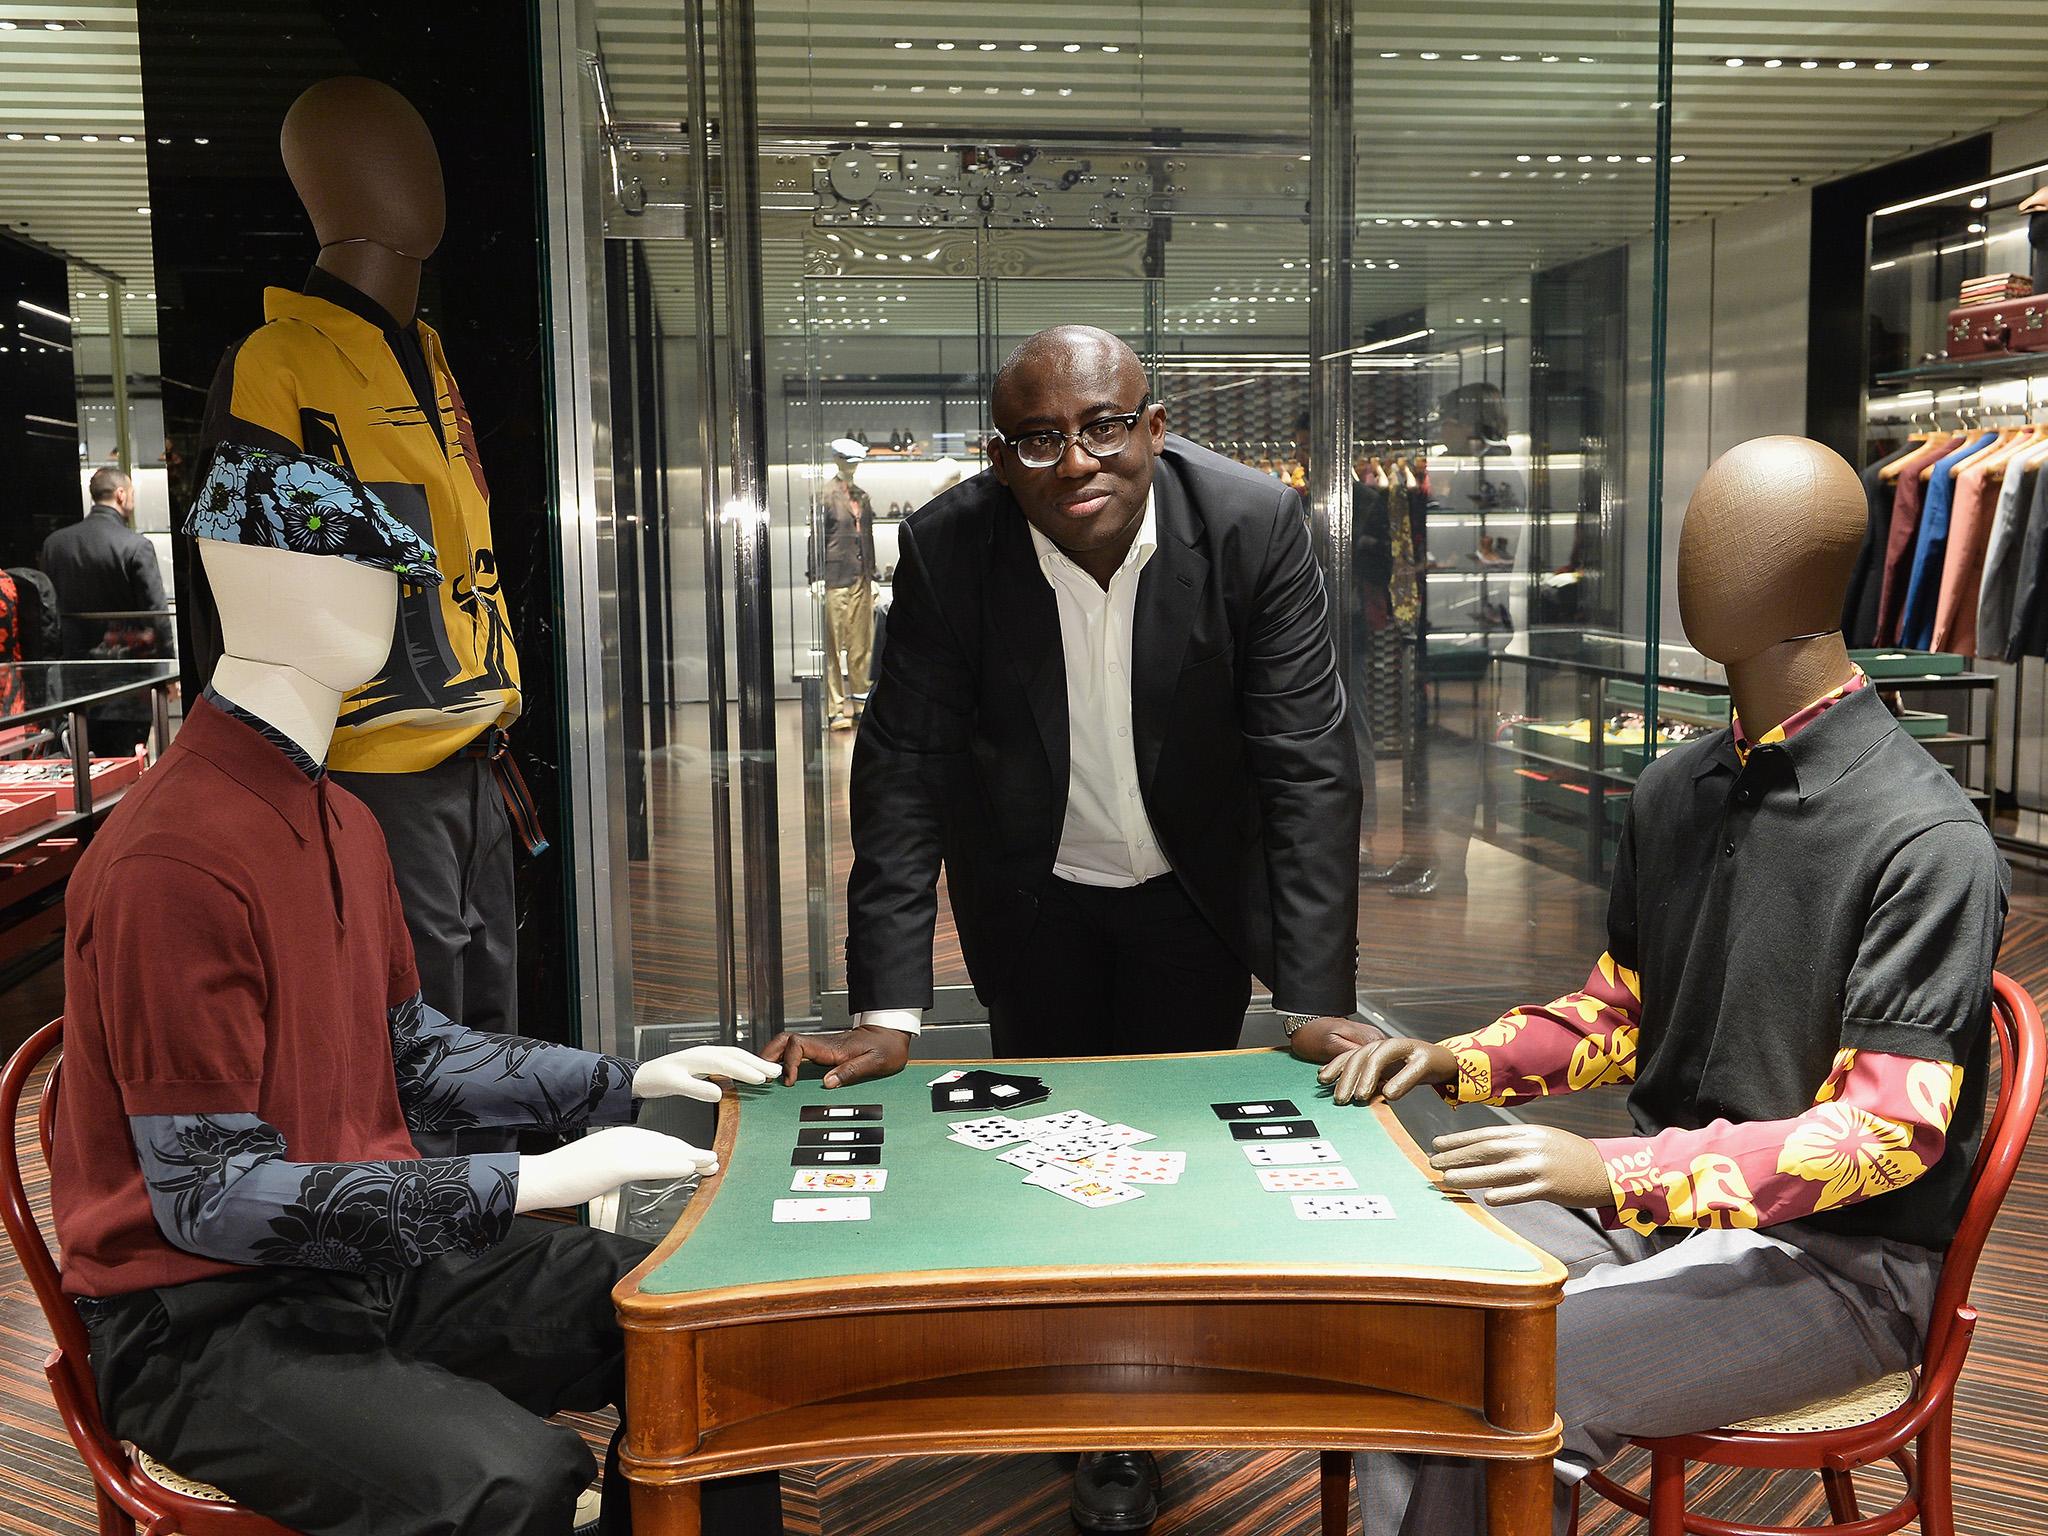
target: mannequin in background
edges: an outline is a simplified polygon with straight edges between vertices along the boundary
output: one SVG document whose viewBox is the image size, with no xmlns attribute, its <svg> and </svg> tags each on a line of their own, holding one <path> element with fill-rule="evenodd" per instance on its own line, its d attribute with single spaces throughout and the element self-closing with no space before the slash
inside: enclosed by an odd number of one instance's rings
<svg viewBox="0 0 2048 1536">
<path fill-rule="evenodd" d="M 1666 751 L 1639 778 L 1616 864 L 1604 952 L 1581 991 L 1440 1044 L 1391 1039 L 1344 1052 L 1322 1070 L 1339 1105 L 1397 1098 L 1427 1083 L 1454 1103 L 1496 1103 L 1625 1083 L 1636 1136 L 1593 1141 L 1537 1124 L 1492 1125 L 1439 1138 L 1432 1161 L 1451 1190 L 1476 1194 L 1571 1273 L 1558 1317 L 1557 1531 L 1563 1532 L 1573 1485 L 1635 1435 L 1676 1435 L 1807 1407 L 1917 1363 L 1943 1254 L 1960 1218 L 1984 1117 L 1991 970 L 2001 934 L 2008 877 L 1983 821 L 1947 772 L 1899 728 L 1834 631 L 1867 518 L 1857 473 L 1819 443 L 1768 437 L 1732 449 L 1703 477 L 1682 525 L 1678 595 L 1687 638 L 1727 669 L 1736 713 L 1732 727 Z M 1484 1527 L 1481 1473 L 1459 1462 L 1373 1455 L 1359 1465 L 1367 1536 L 1461 1536 Z"/>
<path fill-rule="evenodd" d="M 579 1434 L 537 1415 L 623 1402 L 623 1352 L 609 1290 L 649 1249 L 605 1231 L 520 1217 L 591 1200 L 629 1180 L 686 1178 L 715 1168 L 712 1154 L 629 1122 L 647 1097 L 718 1098 L 705 1072 L 761 1083 L 774 1071 L 747 1052 L 713 1046 L 635 1062 L 461 1028 L 423 1000 L 380 828 L 322 768 L 345 696 L 385 662 L 403 589 L 438 583 L 435 552 L 338 467 L 230 446 L 218 453 L 187 527 L 205 558 L 227 652 L 170 752 L 114 812 L 73 878 L 66 951 L 66 1060 L 51 1182 L 67 1290 L 79 1297 L 106 1419 L 116 1434 L 306 1536 L 565 1536 L 595 1467 Z M 564 1132 L 609 1125 L 556 1151 L 420 1159 L 410 1134 L 468 1124 Z M 734 1530 L 780 1530 L 772 1481 L 721 1489 Z M 629 1531 L 623 1484 L 607 1483 L 604 1530 Z"/>
<path fill-rule="evenodd" d="M 265 291 L 266 325 L 228 351 L 207 407 L 210 440 L 336 463 L 369 488 L 393 517 L 442 552 L 446 581 L 406 587 L 400 596 L 395 642 L 374 675 L 342 703 L 330 759 L 339 781 L 369 807 L 389 841 L 427 1000 L 455 1021 L 488 1032 L 517 1030 L 513 837 L 535 851 L 546 846 L 504 733 L 521 711 L 519 672 L 491 531 L 488 492 L 468 414 L 435 332 L 415 319 L 423 263 L 439 246 L 445 223 L 442 171 L 427 124 L 400 94 L 370 79 L 338 78 L 312 86 L 290 108 L 280 137 L 284 162 L 321 245 L 303 292 Z M 472 1131 L 460 1137 L 460 1151 L 506 1150 L 506 1133 Z M 213 662 L 203 618 L 194 627 L 200 677 Z M 458 1151 L 457 1139 L 428 1132 L 423 1152 Z"/>
<path fill-rule="evenodd" d="M 2018 211 L 2029 216 L 2028 236 L 2031 253 L 2033 286 L 2036 293 L 2048 293 L 2048 187 L 2034 192 L 2020 203 Z"/>
<path fill-rule="evenodd" d="M 822 586 L 826 619 L 825 671 L 830 729 L 849 730 L 863 713 L 869 688 L 874 632 L 874 581 L 877 575 L 872 502 L 853 477 L 869 450 L 856 440 L 845 438 L 832 441 L 836 473 L 821 497 L 822 524 L 811 579 Z"/>
</svg>

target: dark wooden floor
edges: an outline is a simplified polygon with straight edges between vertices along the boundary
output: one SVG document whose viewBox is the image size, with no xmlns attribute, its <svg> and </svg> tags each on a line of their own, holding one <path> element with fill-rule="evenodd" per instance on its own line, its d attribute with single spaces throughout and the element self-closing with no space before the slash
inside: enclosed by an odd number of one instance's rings
<svg viewBox="0 0 2048 1536">
<path fill-rule="evenodd" d="M 1361 990 L 1421 1034 L 1447 1034 L 1530 998 L 1548 998 L 1576 985 L 1602 947 L 1603 892 L 1489 845 L 1473 843 L 1467 894 L 1405 903 L 1369 887 L 1361 900 Z M 2043 1378 L 2042 1270 L 2048 1267 L 2048 1132 L 2037 1137 L 1980 1272 L 1975 1298 L 1983 1316 L 1958 1402 L 1959 1529 L 1969 1536 L 2048 1532 L 2048 1461 L 2040 1444 L 2048 1419 L 2048 1384 Z M 1069 1531 L 1066 1473 L 1052 1456 L 825 1464 L 785 1475 L 787 1529 L 822 1536 L 1058 1536 Z M 685 742 L 653 767 L 653 857 L 632 874 L 639 1012 L 648 1020 L 712 1016 L 716 1006 L 704 874 L 710 863 L 702 753 Z M 91 1536 L 90 1488 L 50 1407 L 40 1368 L 48 1337 L 26 1283 L 8 1253 L 0 1256 L 0 1532 Z M 1317 1530 L 1313 1457 L 1216 1452 L 1166 1457 L 1167 1505 L 1158 1536 L 1307 1536 Z M 1786 1475 L 1760 1488 L 1753 1477 L 1701 1477 L 1696 1484 L 1700 1508 L 1787 1520 L 1812 1518 L 1823 1509 L 1811 1479 Z M 801 785 L 788 783 L 783 799 L 785 960 L 792 1000 L 808 995 L 811 974 L 801 849 Z M 2048 884 L 2021 875 L 2001 965 L 2038 994 L 2048 995 Z M 61 1010 L 61 983 L 50 968 L 0 996 L 0 1047 Z M 1621 1128 L 1620 1097 L 1609 1093 L 1553 1103 L 1545 1114 L 1588 1134 Z M 842 788 L 850 736 L 829 738 L 833 887 L 842 889 L 847 860 Z M 1642 1525 L 1600 1508 L 1585 1523 L 1586 1536 L 1622 1536 Z M 949 926 L 940 933 L 940 981 L 965 981 Z M 1458 806 L 1457 761 L 1439 773 L 1440 805 Z M 835 893 L 830 972 L 834 985 L 844 978 Z M 1382 858 L 1399 851 L 1398 813 L 1377 844 Z M 1399 787 L 1382 768 L 1382 804 L 1395 805 Z M 784 750 L 796 761 L 794 720 L 786 723 Z"/>
</svg>

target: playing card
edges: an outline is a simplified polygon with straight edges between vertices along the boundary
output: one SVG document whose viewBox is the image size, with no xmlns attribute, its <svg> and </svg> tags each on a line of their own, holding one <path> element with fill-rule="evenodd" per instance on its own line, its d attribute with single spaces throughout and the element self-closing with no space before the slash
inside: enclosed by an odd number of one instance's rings
<svg viewBox="0 0 2048 1536">
<path fill-rule="evenodd" d="M 1341 1163 L 1341 1157 L 1332 1143 L 1324 1140 L 1286 1141 L 1272 1144 L 1248 1143 L 1241 1148 L 1250 1162 L 1261 1167 L 1295 1166 L 1308 1164 Z"/>
<path fill-rule="evenodd" d="M 1337 1166 L 1259 1169 L 1257 1175 L 1263 1189 L 1270 1192 L 1285 1192 L 1354 1189 L 1358 1187 L 1355 1177 L 1347 1167 Z"/>
<path fill-rule="evenodd" d="M 877 1146 L 831 1147 L 798 1147 L 792 1152 L 791 1167 L 847 1167 L 880 1165 L 881 1148 Z"/>
<path fill-rule="evenodd" d="M 954 1122 L 949 1127 L 948 1139 L 973 1147 L 988 1150 L 1009 1146 L 1028 1139 L 1026 1134 L 1016 1122 L 1001 1114 L 976 1119 Z"/>
<path fill-rule="evenodd" d="M 1089 1113 L 1076 1109 L 1034 1117 L 1018 1122 L 1028 1136 L 1035 1140 L 1084 1128 L 1102 1127 L 1105 1122 Z"/>
<path fill-rule="evenodd" d="M 1276 1099 L 1275 1100 L 1212 1104 L 1212 1110 L 1219 1118 L 1225 1121 L 1298 1116 L 1300 1112 L 1292 1100 Z"/>
<path fill-rule="evenodd" d="M 799 1120 L 806 1123 L 827 1123 L 853 1121 L 880 1121 L 884 1115 L 881 1105 L 841 1104 L 835 1103 L 802 1106 Z"/>
<path fill-rule="evenodd" d="M 1154 1133 L 1146 1132 L 1122 1123 L 1114 1123 L 1091 1132 L 1100 1139 L 1115 1145 L 1131 1145 L 1156 1140 Z"/>
<path fill-rule="evenodd" d="M 1029 1143 L 1038 1151 L 1051 1158 L 1082 1158 L 1124 1143 L 1102 1139 L 1098 1128 L 1082 1130 L 1067 1134 L 1040 1138 Z"/>
<path fill-rule="evenodd" d="M 790 1186 L 792 1191 L 802 1193 L 827 1193 L 880 1192 L 886 1187 L 887 1171 L 883 1169 L 809 1169 L 796 1171 Z"/>
<path fill-rule="evenodd" d="M 1035 1145 L 1028 1142 L 997 1154 L 998 1160 L 1029 1171 L 1043 1167 L 1052 1161 L 1046 1154 L 1038 1150 Z"/>
<path fill-rule="evenodd" d="M 1118 1204 L 1142 1197 L 1143 1191 L 1091 1174 L 1062 1174 L 1048 1167 L 1038 1171 L 1025 1181 L 1051 1191 L 1086 1207 L 1093 1208 Z"/>
<path fill-rule="evenodd" d="M 870 1200 L 866 1195 L 845 1198 L 801 1199 L 778 1199 L 774 1202 L 773 1221 L 777 1223 L 862 1221 L 870 1219 Z"/>
<path fill-rule="evenodd" d="M 995 1109 L 1035 1102 L 1047 1095 L 1043 1079 L 976 1068 L 933 1084 L 933 1107 L 936 1112 L 948 1109 Z"/>
<path fill-rule="evenodd" d="M 929 1081 L 928 1086 L 935 1087 L 954 1082 L 965 1076 L 964 1069 L 952 1069 Z"/>
<path fill-rule="evenodd" d="M 1184 1152 L 1143 1150 L 1125 1147 L 1112 1149 L 1095 1155 L 1089 1160 L 1093 1171 L 1115 1182 L 1130 1184 L 1177 1184 L 1185 1168 L 1186 1156 Z"/>
<path fill-rule="evenodd" d="M 799 1128 L 795 1145 L 802 1147 L 851 1146 L 868 1147 L 881 1145 L 884 1140 L 883 1128 L 877 1124 Z"/>
<path fill-rule="evenodd" d="M 1320 1134 L 1314 1122 L 1306 1119 L 1288 1120 L 1242 1121 L 1232 1123 L 1229 1127 L 1234 1138 L 1240 1141 L 1293 1140 L 1317 1139 Z"/>
<path fill-rule="evenodd" d="M 1326 1196 L 1298 1195 L 1291 1198 L 1298 1219 L 1313 1221 L 1391 1219 L 1393 1215 L 1389 1202 L 1381 1196 Z"/>
</svg>

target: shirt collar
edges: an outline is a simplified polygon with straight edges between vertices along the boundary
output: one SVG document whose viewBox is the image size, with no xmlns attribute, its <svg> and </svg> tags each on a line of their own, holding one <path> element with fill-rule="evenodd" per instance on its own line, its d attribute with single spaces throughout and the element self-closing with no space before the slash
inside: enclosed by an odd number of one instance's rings
<svg viewBox="0 0 2048 1536">
<path fill-rule="evenodd" d="M 381 368 L 398 366 L 383 326 L 337 300 L 312 292 L 299 292 L 275 287 L 264 290 L 265 321 L 295 320 L 313 327 L 340 349 L 365 379 Z M 431 365 L 440 367 L 438 339 L 433 329 L 421 320 L 411 322 Z M 363 302 L 383 315 L 381 308 L 365 298 Z"/>
<path fill-rule="evenodd" d="M 210 688 L 188 713 L 171 751 L 186 752 L 205 760 L 276 811 L 302 843 L 311 843 L 320 827 L 321 783 L 311 779 L 265 736 L 212 701 Z"/>
<path fill-rule="evenodd" d="M 357 287 L 316 265 L 310 272 L 301 289 L 304 295 L 324 300 L 356 315 L 387 333 L 400 330 L 399 324 L 389 311 Z"/>
<path fill-rule="evenodd" d="M 1787 742 L 1817 720 L 1833 706 L 1849 694 L 1866 686 L 1868 680 L 1860 667 L 1856 667 L 1848 681 L 1813 700 L 1776 726 L 1764 732 L 1753 742 L 1749 741 L 1739 714 L 1731 713 L 1731 731 L 1738 760 L 1745 761 L 1754 748 Z"/>
<path fill-rule="evenodd" d="M 1767 745 L 1760 742 L 1754 754 L 1782 754 L 1792 768 L 1802 801 L 1826 790 L 1847 774 L 1899 726 L 1879 693 L 1859 671 L 1858 677 L 1819 713 L 1802 722 L 1796 733 L 1783 741 Z M 1747 765 L 1736 755 L 1733 726 L 1718 734 L 1693 771 L 1696 779 L 1720 766 L 1739 774 Z"/>
<path fill-rule="evenodd" d="M 316 780 L 325 774 L 325 766 L 316 760 L 286 732 L 220 693 L 216 686 L 209 685 L 203 692 L 202 697 L 237 721 L 255 731 L 279 751 L 310 780 Z"/>
<path fill-rule="evenodd" d="M 1119 574 L 1127 570 L 1141 570 L 1157 549 L 1157 525 L 1154 493 L 1149 487 L 1145 508 L 1137 533 L 1118 570 Z M 1026 523 L 1042 571 L 1049 580 L 1056 565 L 1066 565 L 1078 569 L 1066 554 L 1036 527 Z"/>
</svg>

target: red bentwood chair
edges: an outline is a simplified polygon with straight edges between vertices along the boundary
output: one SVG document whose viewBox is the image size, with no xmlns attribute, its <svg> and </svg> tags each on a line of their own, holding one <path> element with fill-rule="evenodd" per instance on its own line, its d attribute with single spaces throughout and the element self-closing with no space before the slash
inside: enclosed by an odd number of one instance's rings
<svg viewBox="0 0 2048 1536">
<path fill-rule="evenodd" d="M 1651 1536 L 1776 1536 L 1789 1531 L 1826 1530 L 1838 1536 L 1886 1536 L 1918 1518 L 1923 1536 L 1954 1536 L 1951 1465 L 1953 1397 L 1979 1314 L 1969 1304 L 1970 1286 L 1986 1239 L 2024 1154 L 2043 1093 L 2044 1033 L 2041 1017 L 2030 994 L 2003 974 L 1994 974 L 1992 1020 L 2002 1065 L 2001 1088 L 1971 1173 L 1967 1207 L 1943 1266 L 1921 1367 L 1806 1409 L 1699 1434 L 1636 1441 L 1652 1456 L 1652 1476 L 1648 1500 L 1596 1472 L 1585 1480 L 1606 1499 L 1650 1521 Z M 1752 1468 L 1816 1470 L 1822 1477 L 1833 1521 L 1826 1526 L 1793 1528 L 1725 1522 L 1685 1511 L 1685 1473 L 1689 1462 Z M 1905 1495 L 1891 1510 L 1862 1516 L 1852 1480 L 1854 1471 L 1888 1459 L 1905 1475 Z"/>
<path fill-rule="evenodd" d="M 61 1019 L 39 1029 L 13 1054 L 0 1077 L 0 1219 L 41 1305 L 56 1344 L 44 1365 L 60 1417 L 94 1481 L 101 1536 L 134 1536 L 139 1521 L 144 1536 L 295 1536 L 290 1530 L 238 1505 L 220 1491 L 177 1475 L 146 1454 L 114 1440 L 102 1418 L 88 1356 L 88 1336 L 72 1301 L 61 1289 L 59 1266 L 45 1239 L 27 1195 L 15 1129 L 25 1087 L 41 1059 L 60 1050 Z M 37 1125 L 41 1153 L 47 1165 L 56 1111 L 60 1059 L 53 1063 L 40 1095 Z"/>
</svg>

